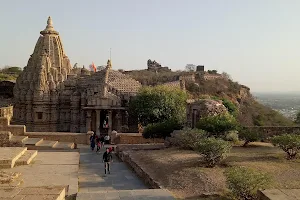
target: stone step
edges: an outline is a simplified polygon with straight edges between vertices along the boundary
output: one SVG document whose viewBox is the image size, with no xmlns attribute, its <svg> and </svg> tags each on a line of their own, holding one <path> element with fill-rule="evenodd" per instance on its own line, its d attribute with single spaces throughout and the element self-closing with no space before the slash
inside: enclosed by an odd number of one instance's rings
<svg viewBox="0 0 300 200">
<path fill-rule="evenodd" d="M 44 140 L 41 138 L 29 138 L 27 139 L 23 142 L 25 146 L 35 146 L 42 142 Z"/>
<path fill-rule="evenodd" d="M 0 150 L 0 169 L 3 168 L 13 168 L 15 164 L 15 163 L 27 150 L 27 148 L 21 147 L 1 147 Z"/>
<path fill-rule="evenodd" d="M 105 190 L 93 193 L 80 193 L 80 191 L 77 195 L 76 200 L 95 200 L 93 199 L 102 200 L 108 200 L 108 199 L 112 200 L 133 199 L 143 199 L 160 200 L 164 199 L 165 200 L 175 200 L 175 199 L 168 190 L 162 189 L 143 189 L 139 190 L 119 190 L 109 191 Z"/>
<path fill-rule="evenodd" d="M 34 150 L 28 150 L 16 161 L 15 166 L 26 165 L 30 164 L 30 163 L 37 155 L 38 151 Z"/>
<path fill-rule="evenodd" d="M 24 143 L 24 140 L 25 142 L 28 138 L 28 136 L 17 136 L 13 135 L 10 140 L 12 142 L 19 142 Z"/>
<path fill-rule="evenodd" d="M 28 146 L 28 149 L 33 150 L 44 150 L 53 149 L 53 147 L 59 142 L 57 141 L 44 140 L 40 142 L 36 145 Z"/>
<path fill-rule="evenodd" d="M 60 142 L 58 142 L 53 148 L 57 150 L 62 149 L 60 150 L 67 149 L 74 149 L 74 143 Z"/>
<path fill-rule="evenodd" d="M 4 188 L 0 187 L 0 195 L 0 199 L 2 199 L 1 197 L 9 197 L 3 199 L 11 200 L 19 199 L 34 200 L 46 199 L 49 200 L 65 200 L 66 192 L 66 187 L 62 186 L 41 186 L 39 187 L 6 187 Z M 14 194 L 13 196 L 11 195 Z"/>
</svg>

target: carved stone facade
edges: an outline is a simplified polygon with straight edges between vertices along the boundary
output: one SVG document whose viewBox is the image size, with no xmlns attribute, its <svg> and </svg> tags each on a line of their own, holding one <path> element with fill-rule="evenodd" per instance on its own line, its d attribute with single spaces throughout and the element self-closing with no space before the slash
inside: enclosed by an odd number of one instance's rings
<svg viewBox="0 0 300 200">
<path fill-rule="evenodd" d="M 22 73 L 18 78 L 14 90 L 14 122 L 20 124 L 26 124 L 28 131 L 52 131 L 75 132 L 82 132 L 93 131 L 97 133 L 109 133 L 113 130 L 121 130 L 122 126 L 128 127 L 130 131 L 131 124 L 126 123 L 126 112 L 130 98 L 135 95 L 138 90 L 141 86 L 139 82 L 117 71 L 112 70 L 111 62 L 109 60 L 105 69 L 97 72 L 91 72 L 83 68 L 72 68 L 69 60 L 64 51 L 60 37 L 58 32 L 54 30 L 50 16 L 47 22 L 47 26 L 45 30 L 41 31 L 41 35 L 38 40 L 33 53 L 30 57 L 27 65 Z M 137 128 L 137 124 L 133 125 Z"/>
</svg>

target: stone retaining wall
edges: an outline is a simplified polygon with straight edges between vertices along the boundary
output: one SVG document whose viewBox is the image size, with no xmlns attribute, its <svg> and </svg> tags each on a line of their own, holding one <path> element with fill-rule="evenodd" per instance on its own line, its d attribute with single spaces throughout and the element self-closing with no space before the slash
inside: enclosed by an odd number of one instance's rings
<svg viewBox="0 0 300 200">
<path fill-rule="evenodd" d="M 162 189 L 158 182 L 151 178 L 149 174 L 143 170 L 143 168 L 138 165 L 132 158 L 129 152 L 124 151 L 117 154 L 121 160 L 130 166 L 139 177 L 143 180 L 146 185 L 150 186 L 151 189 Z"/>
<path fill-rule="evenodd" d="M 258 132 L 262 135 L 263 135 L 263 138 L 268 138 L 277 135 L 285 134 L 286 133 L 290 134 L 293 133 L 300 134 L 300 127 L 294 126 L 295 127 L 279 126 L 254 126 L 252 127 L 245 127 L 248 129 L 253 131 Z"/>
<path fill-rule="evenodd" d="M 15 142 L 11 141 L 12 134 L 10 133 L 12 132 L 6 131 L 0 131 L 0 147 L 21 147 L 24 145 L 20 142 Z"/>
<path fill-rule="evenodd" d="M 154 143 L 152 144 L 118 144 L 116 148 L 116 152 L 117 154 L 124 151 L 141 150 L 157 150 L 164 149 L 165 147 L 164 143 Z"/>
<path fill-rule="evenodd" d="M 85 133 L 75 133 L 57 132 L 26 132 L 25 135 L 31 138 L 42 138 L 45 140 L 55 141 L 62 142 L 70 142 L 80 144 L 88 144 L 89 138 L 90 135 L 89 135 Z"/>
<path fill-rule="evenodd" d="M 26 126 L 22 125 L 10 125 L 10 121 L 9 118 L 5 117 L 0 117 L 0 131 L 8 131 L 12 133 L 14 135 L 24 135 L 24 134 L 26 131 Z"/>
<path fill-rule="evenodd" d="M 151 139 L 147 139 L 142 136 L 142 134 L 138 133 L 118 133 L 115 139 L 114 138 L 114 143 L 117 144 L 141 144 L 158 143 L 164 143 L 164 139 L 156 138 Z"/>
</svg>

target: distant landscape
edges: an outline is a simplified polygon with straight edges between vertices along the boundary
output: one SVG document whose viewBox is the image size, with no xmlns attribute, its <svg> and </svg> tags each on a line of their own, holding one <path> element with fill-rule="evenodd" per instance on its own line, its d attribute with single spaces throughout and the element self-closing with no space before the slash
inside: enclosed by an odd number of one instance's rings
<svg viewBox="0 0 300 200">
<path fill-rule="evenodd" d="M 257 101 L 264 105 L 268 106 L 275 110 L 279 111 L 281 113 L 285 116 L 291 119 L 295 119 L 297 112 L 300 111 L 300 92 L 290 92 L 288 93 L 253 93 L 253 94 Z"/>
</svg>

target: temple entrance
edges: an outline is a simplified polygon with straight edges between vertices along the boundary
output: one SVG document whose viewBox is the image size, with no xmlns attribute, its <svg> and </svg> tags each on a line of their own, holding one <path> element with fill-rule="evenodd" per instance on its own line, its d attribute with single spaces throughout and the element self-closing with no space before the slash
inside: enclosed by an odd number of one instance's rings
<svg viewBox="0 0 300 200">
<path fill-rule="evenodd" d="M 108 134 L 109 127 L 108 124 L 108 120 L 112 120 L 108 118 L 108 111 L 106 110 L 101 110 L 100 115 L 100 133 L 101 135 L 105 135 Z"/>
</svg>

